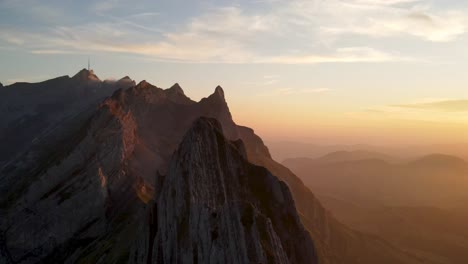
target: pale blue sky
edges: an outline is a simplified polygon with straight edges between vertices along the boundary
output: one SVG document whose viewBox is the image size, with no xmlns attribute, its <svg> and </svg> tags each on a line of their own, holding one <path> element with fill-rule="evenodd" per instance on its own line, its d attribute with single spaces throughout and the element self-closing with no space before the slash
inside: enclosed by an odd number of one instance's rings
<svg viewBox="0 0 468 264">
<path fill-rule="evenodd" d="M 351 123 L 350 118 L 365 119 L 368 125 L 375 119 L 410 120 L 467 124 L 468 108 L 450 112 L 443 108 L 403 107 L 399 105 L 417 104 L 468 98 L 468 1 L 386 0 L 296 0 L 289 1 L 269 0 L 247 1 L 152 1 L 140 0 L 70 1 L 0 0 L 0 82 L 8 84 L 18 81 L 38 81 L 61 75 L 72 75 L 85 66 L 90 55 L 93 69 L 101 79 L 129 76 L 137 81 L 145 79 L 160 87 L 168 87 L 178 81 L 189 96 L 197 100 L 209 94 L 219 84 L 224 87 L 234 116 L 238 121 L 257 128 L 265 137 L 286 138 L 302 123 L 307 123 L 307 129 L 294 136 L 314 140 L 321 139 L 328 130 L 327 124 Z M 273 133 L 272 128 L 281 124 L 280 118 L 291 120 L 281 132 Z M 264 121 L 264 112 L 273 112 L 279 120 Z M 321 133 L 313 131 L 313 122 Z M 365 137 L 353 141 L 363 143 Z M 370 134 L 382 132 L 374 129 Z"/>
</svg>

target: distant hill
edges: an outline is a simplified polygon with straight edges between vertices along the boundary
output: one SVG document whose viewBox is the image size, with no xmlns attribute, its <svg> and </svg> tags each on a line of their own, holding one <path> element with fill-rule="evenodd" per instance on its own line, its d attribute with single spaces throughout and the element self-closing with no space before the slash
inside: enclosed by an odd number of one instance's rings
<svg viewBox="0 0 468 264">
<path fill-rule="evenodd" d="M 282 161 L 286 159 L 293 158 L 303 157 L 316 159 L 324 156 L 330 153 L 346 151 L 363 151 L 380 153 L 394 157 L 401 161 L 409 161 L 429 153 L 443 153 L 441 154 L 456 156 L 468 160 L 468 144 L 466 143 L 451 144 L 415 145 L 379 145 L 357 144 L 343 145 L 345 144 L 331 145 L 315 144 L 311 143 L 286 141 L 267 141 L 272 157 Z"/>
<path fill-rule="evenodd" d="M 442 209 L 434 207 L 388 207 L 384 206 L 374 207 L 362 206 L 355 203 L 322 195 L 317 196 L 325 207 L 330 210 L 337 219 L 354 229 L 383 238 L 405 251 L 409 252 L 422 258 L 430 259 L 436 263 L 453 264 L 464 264 L 468 258 L 468 207 L 450 209 Z"/>
<path fill-rule="evenodd" d="M 455 170 L 459 169 L 463 170 L 464 168 L 468 167 L 468 163 L 463 159 L 455 156 L 442 154 L 430 154 L 419 158 L 412 161 L 407 164 L 408 167 L 424 169 L 432 168 L 433 169 L 438 169 Z"/>
<path fill-rule="evenodd" d="M 406 162 L 390 163 L 386 154 L 363 151 L 339 151 L 317 158 L 305 158 L 287 159 L 283 163 L 301 178 L 315 193 L 324 206 L 341 222 L 364 233 L 380 237 L 406 252 L 435 263 L 448 264 L 464 264 L 468 258 L 468 192 L 468 163 L 459 157 L 442 154 L 429 154 Z"/>
<path fill-rule="evenodd" d="M 363 150 L 355 150 L 351 151 L 337 151 L 329 153 L 321 157 L 313 159 L 314 158 L 299 158 L 287 159 L 282 162 L 287 163 L 293 160 L 297 161 L 302 160 L 306 162 L 312 162 L 321 164 L 341 162 L 351 161 L 368 160 L 381 160 L 387 162 L 395 162 L 399 161 L 399 159 L 383 153 L 369 151 Z"/>
<path fill-rule="evenodd" d="M 297 174 L 314 191 L 342 199 L 349 199 L 363 203 L 371 204 L 376 203 L 392 206 L 410 205 L 419 206 L 433 206 L 450 207 L 457 206 L 459 201 L 467 197 L 468 181 L 468 164 L 463 159 L 453 156 L 438 154 L 432 154 L 404 163 L 390 163 L 385 160 L 377 158 L 379 154 L 370 154 L 365 152 L 365 155 L 359 154 L 352 158 L 352 152 L 339 152 L 347 155 L 339 155 L 335 153 L 316 159 L 301 158 L 284 160 L 283 164 Z M 332 158 L 338 155 L 340 159 Z"/>
</svg>

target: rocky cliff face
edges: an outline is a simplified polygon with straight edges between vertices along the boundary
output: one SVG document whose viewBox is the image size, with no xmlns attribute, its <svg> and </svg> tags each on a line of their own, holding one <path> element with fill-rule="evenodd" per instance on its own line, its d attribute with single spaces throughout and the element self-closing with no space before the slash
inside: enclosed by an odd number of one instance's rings
<svg viewBox="0 0 468 264">
<path fill-rule="evenodd" d="M 246 263 L 250 260 L 281 263 L 314 263 L 317 254 L 321 263 L 418 263 L 408 261 L 410 257 L 393 249 L 381 241 L 364 237 L 342 226 L 328 213 L 295 175 L 272 159 L 260 138 L 251 129 L 237 126 L 233 121 L 225 100 L 222 88 L 218 86 L 212 95 L 197 102 L 188 98 L 177 84 L 165 90 L 143 81 L 137 85 L 118 90 L 100 104 L 97 110 L 92 109 L 68 122 L 58 120 L 60 129 L 44 136 L 0 171 L 0 263 L 131 263 L 172 262 L 179 252 L 184 260 Z M 272 175 L 285 182 L 291 191 L 301 222 L 313 238 L 313 247 L 303 231 L 287 188 Z M 52 82 L 56 88 L 71 82 L 69 77 L 42 83 L 44 89 Z M 220 122 L 201 121 L 184 137 L 191 126 L 199 117 L 212 117 Z M 72 78 L 74 82 L 85 79 L 100 82 L 96 77 L 81 73 Z M 223 138 L 234 141 L 240 139 L 244 142 L 246 152 L 240 143 L 231 143 Z M 25 127 L 19 126 L 13 129 L 17 133 L 24 131 Z M 251 162 L 268 170 L 249 164 L 244 157 Z M 59 87 L 50 94 L 61 93 Z M 34 130 L 36 125 L 32 124 L 28 128 Z M 26 89 L 22 93 L 33 93 Z"/>
<path fill-rule="evenodd" d="M 145 249 L 148 263 L 317 263 L 314 246 L 308 234 L 303 228 L 295 209 L 294 203 L 287 186 L 263 168 L 247 163 L 244 147 L 242 141 L 230 142 L 224 138 L 221 126 L 215 119 L 202 118 L 196 121 L 185 137 L 171 160 L 168 173 L 163 182 L 153 209 L 152 220 L 154 230 L 153 235 L 149 237 L 149 249 Z"/>
</svg>

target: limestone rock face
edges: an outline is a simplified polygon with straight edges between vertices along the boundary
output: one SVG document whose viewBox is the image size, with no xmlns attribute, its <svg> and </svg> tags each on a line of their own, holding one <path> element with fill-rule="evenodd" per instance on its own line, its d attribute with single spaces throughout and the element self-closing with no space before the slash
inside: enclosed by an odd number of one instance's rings
<svg viewBox="0 0 468 264">
<path fill-rule="evenodd" d="M 158 198 L 154 206 L 153 221 L 156 236 L 150 238 L 151 244 L 156 245 L 150 254 L 150 263 L 318 263 L 312 241 L 300 222 L 288 187 L 265 169 L 251 164 L 247 162 L 242 141 L 230 142 L 224 138 L 221 126 L 215 119 L 202 118 L 197 120 L 186 135 L 172 159 Z"/>
</svg>

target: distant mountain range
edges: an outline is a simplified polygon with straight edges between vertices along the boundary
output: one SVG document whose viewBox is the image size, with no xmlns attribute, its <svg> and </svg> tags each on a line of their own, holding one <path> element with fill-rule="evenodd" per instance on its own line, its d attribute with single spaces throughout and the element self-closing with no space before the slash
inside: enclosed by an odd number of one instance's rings
<svg viewBox="0 0 468 264">
<path fill-rule="evenodd" d="M 303 142 L 283 141 L 268 141 L 267 143 L 274 159 L 281 161 L 291 158 L 305 157 L 308 158 L 318 158 L 334 152 L 340 152 L 344 151 L 353 152 L 364 152 L 379 153 L 390 156 L 398 159 L 395 161 L 408 161 L 415 158 L 426 155 L 429 153 L 439 153 L 447 155 L 456 156 L 468 160 L 468 143 L 446 144 L 430 144 L 424 145 L 420 144 L 408 145 L 399 145 L 395 144 L 391 145 L 349 144 L 351 145 L 339 144 L 335 145 L 315 144 Z"/>
<path fill-rule="evenodd" d="M 398 158 L 385 154 L 377 152 L 373 152 L 364 150 L 355 150 L 351 151 L 338 151 L 332 152 L 320 157 L 315 159 L 307 158 L 294 158 L 295 161 L 303 160 L 305 162 L 309 162 L 313 161 L 314 163 L 323 164 L 330 163 L 351 161 L 368 160 L 376 159 L 388 162 L 395 162 L 399 161 Z M 288 162 L 294 159 L 288 159 L 284 162 Z"/>
<path fill-rule="evenodd" d="M 295 174 L 272 159 L 268 149 L 252 129 L 234 124 L 222 90 L 218 85 L 213 94 L 196 102 L 187 97 L 177 83 L 169 89 L 161 89 L 145 81 L 135 84 L 128 77 L 115 82 L 101 81 L 92 71 L 82 70 L 73 77 L 62 77 L 36 84 L 16 84 L 1 88 L 2 108 L 1 144 L 5 144 L 1 150 L 0 191 L 0 263 L 334 263 L 389 263 L 433 263 L 397 248 L 382 239 L 354 231 L 341 224 L 328 212 Z"/>
<path fill-rule="evenodd" d="M 431 262 L 460 264 L 465 263 L 468 258 L 468 196 L 466 191 L 468 187 L 468 163 L 458 157 L 440 154 L 431 154 L 409 161 L 391 162 L 396 159 L 383 154 L 364 151 L 339 151 L 315 159 L 303 158 L 287 159 L 283 163 L 300 177 L 318 197 L 325 207 L 341 222 L 359 231 L 383 238 L 402 250 Z"/>
<path fill-rule="evenodd" d="M 407 162 L 390 162 L 398 159 L 379 153 L 374 153 L 363 151 L 353 152 L 335 152 L 316 159 L 304 158 L 287 159 L 282 163 L 300 176 L 314 192 L 322 193 L 346 200 L 350 199 L 362 203 L 377 203 L 392 206 L 426 206 L 455 207 L 468 199 L 466 191 L 468 187 L 468 163 L 458 157 L 440 154 L 432 154 Z"/>
</svg>

